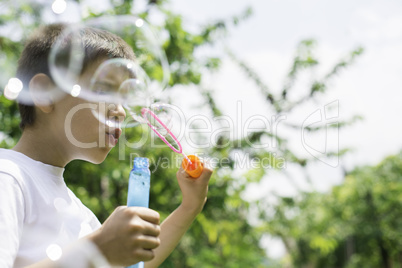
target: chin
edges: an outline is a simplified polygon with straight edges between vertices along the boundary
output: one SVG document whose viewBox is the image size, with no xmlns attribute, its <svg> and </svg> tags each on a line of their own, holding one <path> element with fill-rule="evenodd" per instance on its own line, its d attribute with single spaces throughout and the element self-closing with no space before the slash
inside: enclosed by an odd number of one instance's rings
<svg viewBox="0 0 402 268">
<path fill-rule="evenodd" d="M 95 150 L 91 150 L 91 152 L 89 152 L 81 157 L 81 160 L 87 161 L 94 164 L 99 164 L 103 162 L 106 158 L 108 154 L 112 148 L 105 147 L 103 148 L 98 148 Z"/>
</svg>

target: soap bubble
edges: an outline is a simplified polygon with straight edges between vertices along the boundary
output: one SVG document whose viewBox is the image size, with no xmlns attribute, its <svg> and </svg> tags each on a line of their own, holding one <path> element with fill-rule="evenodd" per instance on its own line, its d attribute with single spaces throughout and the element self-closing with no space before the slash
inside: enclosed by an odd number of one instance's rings
<svg viewBox="0 0 402 268">
<path fill-rule="evenodd" d="M 158 137 L 165 143 L 174 151 L 178 153 L 182 153 L 182 147 L 180 143 L 180 139 L 184 136 L 185 125 L 185 116 L 183 112 L 176 106 L 170 104 L 160 103 L 154 103 L 148 108 L 143 108 L 141 112 L 143 117 L 146 122 Z"/>
<path fill-rule="evenodd" d="M 128 112 L 140 122 L 139 107 L 145 107 L 167 86 L 170 76 L 169 67 L 165 55 L 152 31 L 145 21 L 134 16 L 113 16 L 96 18 L 80 24 L 71 25 L 64 30 L 54 45 L 49 57 L 49 66 L 52 77 L 57 85 L 68 94 L 85 99 L 92 102 L 105 102 L 130 108 Z M 99 64 L 88 85 L 82 77 L 85 73 L 90 71 L 95 63 Z M 98 113 L 96 118 L 105 123 L 107 118 Z M 151 81 L 150 76 L 157 78 Z M 129 47 L 122 43 L 123 39 Z M 131 53 L 133 49 L 135 56 Z"/>
<path fill-rule="evenodd" d="M 126 59 L 117 58 L 107 60 L 100 64 L 91 78 L 89 88 L 84 90 L 79 86 L 75 85 L 70 93 L 73 96 L 79 96 L 90 101 L 97 102 L 102 102 L 106 104 L 110 104 L 108 108 L 115 109 L 116 105 L 120 105 L 126 109 L 126 114 L 130 114 L 135 121 L 134 125 L 142 122 L 139 113 L 141 108 L 149 106 L 152 97 L 148 88 L 150 80 L 144 70 L 136 63 Z M 122 120 L 118 118 L 108 117 L 107 109 L 93 110 L 94 115 L 99 121 L 107 125 L 112 126 L 119 125 Z M 126 124 L 125 127 L 129 127 L 133 125 Z"/>
<path fill-rule="evenodd" d="M 13 77 L 8 74 L 1 78 L 3 93 L 7 98 L 29 105 L 48 104 L 50 99 L 54 102 L 68 95 L 84 99 L 90 102 L 105 102 L 105 109 L 92 112 L 100 122 L 110 125 L 114 125 L 122 122 L 108 118 L 107 109 L 117 105 L 123 106 L 131 121 L 126 121 L 124 127 L 131 127 L 147 121 L 141 116 L 141 109 L 149 106 L 162 90 L 169 85 L 170 74 L 169 65 L 161 45 L 151 28 L 143 19 L 130 15 L 125 16 L 104 16 L 73 24 L 66 24 L 52 46 L 48 60 L 50 76 L 56 86 L 44 89 L 39 87 L 31 89 L 28 79 Z M 18 8 L 20 2 L 25 6 L 29 6 L 40 11 L 40 20 L 45 23 L 66 21 L 62 17 L 72 17 L 73 13 L 80 17 L 81 13 L 80 7 L 73 1 L 67 0 L 37 1 L 28 0 L 24 1 L 7 1 L 3 5 L 10 5 L 10 10 Z M 123 40 L 128 45 L 125 49 L 121 49 Z M 25 36 L 21 38 L 21 42 L 27 39 Z M 112 39 L 109 33 L 114 34 Z M 83 77 L 87 73 L 91 75 Z"/>
<path fill-rule="evenodd" d="M 55 0 L 52 5 L 52 9 L 55 14 L 61 14 L 65 12 L 67 7 L 67 4 L 65 0 Z"/>
<path fill-rule="evenodd" d="M 39 22 L 47 23 L 56 21 L 64 21 L 77 22 L 81 19 L 80 4 L 73 0 L 9 0 L 2 0 L 2 3 L 0 3 L 3 13 L 7 13 L 7 9 L 10 9 L 17 14 L 22 12 L 25 17 L 24 19 L 28 21 L 27 16 L 34 15 L 36 20 L 42 20 Z M 76 19 L 79 17 L 79 20 Z"/>
<path fill-rule="evenodd" d="M 64 96 L 63 92 L 56 88 L 48 88 L 45 93 L 43 90 L 35 91 L 29 89 L 29 83 L 32 75 L 24 77 L 16 76 L 17 60 L 20 55 L 14 53 L 20 51 L 31 35 L 36 29 L 37 25 L 43 25 L 56 22 L 77 22 L 81 20 L 81 14 L 79 5 L 76 1 L 70 0 L 57 0 L 53 1 L 39 0 L 6 0 L 0 2 L 0 13 L 5 17 L 16 17 L 20 19 L 16 20 L 4 20 L 0 28 L 0 35 L 3 40 L 3 48 L 0 52 L 0 66 L 3 70 L 0 74 L 0 94 L 11 100 L 15 100 L 23 104 L 31 105 L 35 103 L 38 105 L 49 103 L 49 98 L 56 101 Z M 25 65 L 29 73 L 34 67 Z M 52 5 L 58 11 L 57 15 L 52 9 Z M 41 68 L 37 73 L 44 72 L 44 68 Z M 38 61 L 35 66 L 41 65 Z"/>
<path fill-rule="evenodd" d="M 173 106 L 168 104 L 160 103 L 154 103 L 156 104 L 152 104 L 150 108 L 150 112 L 146 112 L 144 108 L 143 110 L 143 114 L 145 118 L 161 135 L 166 136 L 168 135 L 168 130 L 173 129 L 173 121 L 172 108 L 170 108 L 175 106 Z M 152 114 L 156 114 L 153 117 Z"/>
</svg>

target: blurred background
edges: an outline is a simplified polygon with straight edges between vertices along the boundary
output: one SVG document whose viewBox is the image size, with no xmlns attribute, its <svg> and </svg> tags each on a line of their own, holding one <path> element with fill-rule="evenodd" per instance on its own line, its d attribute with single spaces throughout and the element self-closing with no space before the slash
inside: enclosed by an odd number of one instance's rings
<svg viewBox="0 0 402 268">
<path fill-rule="evenodd" d="M 402 263 L 402 221 L 401 217 L 402 189 L 402 129 L 400 123 L 402 92 L 402 49 L 402 3 L 398 1 L 320 1 L 316 0 L 222 1 L 173 0 L 169 1 L 110 0 L 64 1 L 1 1 L 0 6 L 0 85 L 2 89 L 14 75 L 17 61 L 27 34 L 39 25 L 58 21 L 73 22 L 108 15 L 136 14 L 152 25 L 168 58 L 171 74 L 169 86 L 159 98 L 179 107 L 186 114 L 187 131 L 181 140 L 187 153 L 198 153 L 213 165 L 215 170 L 211 183 L 207 204 L 177 248 L 161 267 L 395 267 Z M 155 146 L 151 138 L 144 147 L 126 149 L 125 144 L 117 145 L 102 164 L 98 165 L 77 161 L 69 163 L 64 174 L 67 185 L 103 222 L 116 206 L 126 204 L 130 160 L 134 154 L 150 158 L 152 175 L 150 207 L 160 212 L 163 219 L 181 203 L 180 191 L 175 178 L 179 161 L 167 146 Z M 16 103 L 0 95 L 0 136 L 2 148 L 12 148 L 20 136 L 18 109 Z M 144 128 L 124 129 L 125 139 L 131 141 L 143 135 Z M 150 71 L 151 78 L 158 78 L 158 70 Z M 54 4 L 67 8 L 59 13 Z"/>
</svg>

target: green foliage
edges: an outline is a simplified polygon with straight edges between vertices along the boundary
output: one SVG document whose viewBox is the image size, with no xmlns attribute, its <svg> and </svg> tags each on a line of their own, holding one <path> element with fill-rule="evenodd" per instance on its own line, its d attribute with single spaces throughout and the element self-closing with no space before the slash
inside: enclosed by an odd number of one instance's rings
<svg viewBox="0 0 402 268">
<path fill-rule="evenodd" d="M 20 118 L 17 104 L 13 101 L 9 100 L 2 95 L 0 97 L 0 136 L 0 147 L 5 148 L 11 148 L 15 145 L 21 134 L 19 127 Z"/>
<path fill-rule="evenodd" d="M 357 168 L 345 177 L 345 181 L 340 185 L 334 187 L 330 193 L 305 193 L 298 198 L 280 198 L 280 203 L 260 212 L 265 221 L 264 227 L 267 232 L 282 238 L 291 257 L 292 266 L 297 267 L 393 267 L 400 264 L 402 224 L 401 214 L 402 190 L 401 178 L 402 170 L 402 152 L 397 155 L 386 158 L 378 166 Z M 274 216 L 266 214 L 270 209 L 274 211 Z"/>
<path fill-rule="evenodd" d="M 244 266 L 261 267 L 267 257 L 259 245 L 260 234 L 247 221 L 248 204 L 239 198 L 244 186 L 235 188 L 230 166 L 222 166 L 221 170 L 217 170 L 211 181 L 208 201 L 203 212 L 196 220 L 177 248 L 161 267 L 235 267 Z M 126 204 L 129 173 L 131 169 L 130 163 L 134 154 L 147 157 L 151 160 L 152 180 L 150 207 L 158 210 L 164 220 L 181 202 L 181 193 L 175 177 L 180 162 L 167 146 L 160 148 L 151 148 L 149 143 L 139 148 L 129 148 L 124 144 L 119 144 L 111 152 L 102 164 L 96 165 L 82 161 L 74 161 L 67 166 L 64 176 L 67 183 L 73 191 L 103 222 L 117 206 Z M 163 44 L 172 72 L 170 85 L 200 84 L 203 70 L 217 70 L 220 65 L 220 58 L 214 57 L 196 58 L 195 53 L 200 47 L 212 45 L 225 34 L 226 24 L 237 24 L 251 14 L 251 9 L 226 21 L 220 20 L 200 28 L 198 33 L 192 33 L 185 29 L 182 16 L 165 9 L 162 1 L 150 1 L 147 12 L 138 15 L 146 20 L 151 9 L 165 18 L 164 25 L 154 26 L 159 36 L 167 36 Z M 1 147 L 11 148 L 21 135 L 18 127 L 19 117 L 16 103 L 8 100 L 2 96 L 0 102 L 0 130 L 4 135 Z M 0 39 L 0 63 L 8 72 L 2 74 L 1 86 L 4 86 L 15 71 L 16 62 L 22 49 L 24 35 L 20 41 L 13 41 L 2 35 Z M 12 6 L 1 15 L 0 22 L 9 25 L 14 18 L 14 14 L 24 13 L 25 21 L 31 21 L 30 25 L 20 24 L 21 29 L 31 29 L 39 24 L 42 7 L 43 6 Z M 96 13 L 89 9 L 89 17 L 97 17 L 109 14 L 129 14 L 135 7 L 135 1 L 111 1 L 112 8 L 102 13 Z M 132 142 L 137 138 L 151 133 L 140 128 L 125 129 L 124 136 L 128 142 Z M 161 80 L 161 70 L 150 60 L 145 68 L 153 79 Z M 213 104 L 213 97 L 207 94 L 203 94 L 207 102 Z M 141 54 L 137 49 L 137 56 Z"/>
<path fill-rule="evenodd" d="M 291 256 L 291 261 L 295 266 L 310 263 L 323 267 L 340 263 L 333 252 L 340 252 L 346 240 L 353 236 L 353 226 L 345 226 L 340 218 L 329 218 L 335 211 L 329 210 L 322 204 L 329 204 L 335 194 L 331 198 L 317 193 L 303 193 L 299 199 L 281 198 L 278 205 L 265 204 L 264 200 L 252 204 L 241 199 L 249 183 L 257 183 L 272 170 L 282 171 L 287 164 L 294 164 L 304 167 L 316 159 L 300 156 L 290 148 L 288 138 L 268 130 L 250 132 L 246 137 L 232 141 L 228 133 L 222 132 L 216 137 L 217 145 L 207 149 L 206 155 L 223 160 L 217 167 L 211 180 L 207 204 L 177 248 L 161 267 L 281 267 L 278 263 L 268 260 L 258 243 L 264 232 L 282 237 Z M 181 203 L 181 194 L 175 178 L 178 162 L 175 156 L 167 147 L 153 148 L 147 144 L 139 148 L 129 148 L 124 144 L 118 144 L 101 165 L 95 165 L 81 161 L 74 161 L 66 167 L 65 178 L 69 186 L 83 202 L 103 221 L 108 217 L 115 207 L 126 203 L 128 178 L 131 167 L 129 163 L 134 154 L 151 158 L 152 181 L 150 207 L 159 211 L 163 219 Z M 217 20 L 201 27 L 195 32 L 190 32 L 186 27 L 185 19 L 180 15 L 166 9 L 163 1 L 149 1 L 146 12 L 138 15 L 148 21 L 151 10 L 164 18 L 164 25 L 153 26 L 159 36 L 166 36 L 163 42 L 172 73 L 169 85 L 197 85 L 206 106 L 214 116 L 222 116 L 221 111 L 214 98 L 213 90 L 204 88 L 201 83 L 203 71 L 217 71 L 221 65 L 221 59 L 215 56 L 196 57 L 197 53 L 201 48 L 213 45 L 220 39 L 225 37 L 229 25 L 237 25 L 252 14 L 250 7 L 241 14 L 224 20 Z M 266 101 L 267 110 L 271 110 L 279 115 L 292 112 L 296 108 L 328 90 L 328 81 L 350 64 L 362 51 L 361 47 L 351 52 L 350 56 L 336 64 L 328 74 L 314 79 L 302 98 L 294 99 L 289 98 L 297 82 L 299 75 L 319 65 L 319 61 L 314 55 L 315 40 L 305 40 L 300 43 L 280 94 L 274 94 L 255 71 L 228 49 L 228 54 L 257 86 Z M 1 147 L 11 148 L 19 138 L 17 105 L 1 96 L 0 103 L 0 131 L 5 135 L 1 142 Z M 4 86 L 15 70 L 15 64 L 22 48 L 23 39 L 14 41 L 0 35 L 0 65 L 5 72 L 0 75 L 0 86 Z M 24 20 L 18 20 L 20 27 L 28 32 L 39 23 L 43 3 L 38 6 L 22 6 L 4 11 L 0 17 L 0 24 L 14 23 L 15 14 L 24 14 Z M 109 1 L 112 8 L 102 13 L 96 13 L 89 9 L 89 18 L 112 14 L 129 14 L 135 9 L 136 1 Z M 249 224 L 250 210 L 254 205 L 259 209 L 261 218 L 268 222 L 261 228 L 256 228 Z M 269 165 L 252 168 L 240 175 L 235 166 L 248 161 L 259 161 L 264 158 Z M 129 142 L 149 133 L 140 128 L 125 129 L 124 135 Z M 270 139 L 278 145 L 275 153 L 255 148 L 251 145 L 263 143 L 265 139 Z M 151 78 L 161 80 L 161 71 L 156 65 L 149 63 L 146 68 Z M 384 218 L 389 217 L 392 224 L 385 225 L 384 234 L 395 235 L 393 225 L 400 223 L 390 215 L 384 213 Z M 368 260 L 354 253 L 348 264 L 359 265 Z M 354 208 L 344 209 L 337 205 L 338 213 L 347 213 L 345 217 L 354 218 Z M 373 201 L 378 211 L 384 211 L 390 207 L 377 205 L 376 198 L 381 198 L 373 193 Z M 287 123 L 283 125 L 291 131 L 299 130 L 301 126 Z M 360 118 L 356 117 L 344 122 L 339 122 L 339 127 L 347 126 Z M 328 158 L 348 152 L 346 148 L 335 154 L 328 153 Z M 345 200 L 342 204 L 346 206 L 350 193 L 341 194 Z M 385 244 L 396 245 L 396 240 L 389 239 Z M 321 126 L 308 131 L 323 131 Z M 380 259 L 372 255 L 373 262 Z M 365 243 L 362 237 L 358 243 Z M 237 155 L 244 156 L 241 161 Z"/>
</svg>

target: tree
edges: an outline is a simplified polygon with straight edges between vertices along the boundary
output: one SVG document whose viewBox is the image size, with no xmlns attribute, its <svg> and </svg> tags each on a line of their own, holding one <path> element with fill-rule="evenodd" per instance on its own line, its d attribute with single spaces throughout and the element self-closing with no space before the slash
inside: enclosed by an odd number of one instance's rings
<svg viewBox="0 0 402 268">
<path fill-rule="evenodd" d="M 298 155 L 289 145 L 289 138 L 266 130 L 251 132 L 246 136 L 233 141 L 228 133 L 222 132 L 216 136 L 216 145 L 209 147 L 206 152 L 210 157 L 227 160 L 219 163 L 212 178 L 208 200 L 203 212 L 197 219 L 178 247 L 163 265 L 165 267 L 272 267 L 279 265 L 268 259 L 259 244 L 260 237 L 267 232 L 280 236 L 288 247 L 289 252 L 293 252 L 295 239 L 300 233 L 293 226 L 298 222 L 288 219 L 287 210 L 279 206 L 275 211 L 274 217 L 268 217 L 267 210 L 271 207 L 263 201 L 252 204 L 242 199 L 242 195 L 250 182 L 258 182 L 273 169 L 283 172 L 284 163 L 294 164 L 304 168 L 316 159 Z M 161 36 L 166 36 L 163 46 L 173 70 L 169 86 L 196 84 L 199 96 L 203 98 L 211 116 L 217 117 L 223 115 L 215 100 L 213 90 L 207 90 L 202 84 L 202 75 L 206 72 L 218 71 L 222 59 L 215 57 L 196 57 L 196 52 L 205 47 L 214 45 L 220 38 L 224 38 L 228 25 L 237 24 L 251 15 L 251 9 L 247 9 L 243 14 L 201 26 L 197 32 L 191 32 L 186 29 L 183 17 L 168 10 L 165 6 L 165 1 L 149 1 L 147 10 L 138 15 L 152 23 L 151 12 L 156 12 L 164 18 L 164 24 L 154 26 Z M 75 161 L 68 165 L 65 174 L 66 183 L 89 208 L 103 221 L 115 207 L 126 203 L 130 150 L 125 150 L 124 155 L 125 161 L 120 161 L 118 150 L 112 150 L 106 161 L 97 166 L 80 161 Z M 227 54 L 257 86 L 266 102 L 267 110 L 277 114 L 294 113 L 297 108 L 326 92 L 329 87 L 328 81 L 336 76 L 342 68 L 349 66 L 363 50 L 359 48 L 351 52 L 347 58 L 337 63 L 329 73 L 323 77 L 314 77 L 310 86 L 302 97 L 295 99 L 290 97 L 300 73 L 308 72 L 318 65 L 318 61 L 314 55 L 315 40 L 304 40 L 299 45 L 284 86 L 279 94 L 275 94 L 247 64 L 228 49 Z M 159 164 L 165 161 L 171 163 L 175 161 L 175 157 L 168 148 L 151 148 L 147 145 L 135 150 L 136 154 L 147 157 L 154 161 L 151 166 L 152 174 L 152 181 L 150 207 L 158 209 L 164 219 L 180 202 L 179 190 L 175 182 L 175 169 L 165 168 Z M 0 130 L 3 134 L 2 147 L 10 148 L 14 145 L 20 134 L 18 127 L 18 113 L 16 104 L 2 97 L 0 103 Z M 24 14 L 24 19 L 16 20 L 19 27 L 29 31 L 40 23 L 41 11 L 45 8 L 43 2 L 31 5 L 10 6 L 8 10 L 0 16 L 0 24 L 8 24 L 14 18 L 11 14 Z M 0 40 L 1 50 L 0 65 L 10 72 L 0 78 L 1 87 L 12 74 L 15 63 L 22 46 L 20 40 L 11 40 L 4 36 Z M 89 18 L 112 14 L 129 14 L 137 2 L 124 0 L 125 1 L 110 1 L 110 9 L 102 13 L 88 12 Z M 270 167 L 250 169 L 241 174 L 234 172 L 240 154 L 246 162 L 268 158 Z M 270 223 L 262 228 L 256 228 L 249 223 L 251 205 L 261 210 L 261 218 Z M 274 139 L 279 146 L 275 152 L 255 148 L 253 144 L 261 143 L 267 138 Z M 126 140 L 133 140 L 148 130 L 139 128 L 125 130 Z M 305 258 L 310 261 L 315 255 L 305 255 L 301 252 L 292 254 L 295 260 Z M 291 131 L 299 131 L 301 126 L 287 123 L 286 127 Z M 328 157 L 340 156 L 348 151 L 342 150 L 338 152 L 327 153 Z M 151 77 L 158 79 L 160 75 L 157 69 L 150 69 Z M 323 126 L 306 129 L 311 132 L 323 131 Z M 345 122 L 340 122 L 339 126 L 345 126 L 354 122 L 357 117 Z M 283 198 L 283 203 L 294 204 L 296 200 Z M 306 240 L 296 240 L 301 246 Z M 300 221 L 307 226 L 313 223 Z M 322 241 L 317 232 L 318 244 Z"/>
<path fill-rule="evenodd" d="M 239 195 L 232 196 L 228 193 L 233 183 L 229 173 L 217 179 L 216 175 L 212 178 L 208 202 L 203 212 L 197 219 L 178 247 L 164 263 L 162 267 L 234 267 L 243 266 L 262 267 L 265 259 L 265 253 L 259 246 L 259 234 L 247 221 L 247 203 L 239 201 Z M 156 30 L 168 34 L 163 46 L 166 52 L 170 65 L 179 66 L 172 73 L 170 85 L 187 84 L 199 85 L 203 69 L 212 70 L 218 68 L 220 60 L 214 57 L 196 58 L 194 54 L 200 47 L 213 45 L 219 35 L 218 32 L 224 31 L 227 23 L 237 22 L 251 13 L 248 9 L 243 15 L 202 26 L 198 33 L 192 33 L 185 29 L 182 17 L 164 8 L 164 2 L 149 1 L 147 11 L 137 15 L 147 20 L 150 12 L 157 12 L 165 18 L 165 23 L 160 26 L 155 26 Z M 67 166 L 64 176 L 68 185 L 76 194 L 103 222 L 115 207 L 126 204 L 128 180 L 130 169 L 130 150 L 125 150 L 124 161 L 120 161 L 120 155 L 116 148 L 109 155 L 106 161 L 98 166 L 81 161 L 74 161 Z M 152 171 L 152 181 L 150 207 L 158 210 L 163 219 L 180 204 L 180 192 L 175 179 L 176 169 L 159 167 L 156 162 L 152 162 L 150 167 Z M 0 24 L 5 25 L 16 23 L 19 29 L 25 29 L 29 31 L 39 25 L 42 12 L 46 7 L 44 3 L 36 3 L 32 5 L 24 3 L 18 6 L 10 5 L 4 14 L 0 15 Z M 4 137 L 1 142 L 1 147 L 10 148 L 15 144 L 21 134 L 18 127 L 19 117 L 16 103 L 1 96 L 0 130 Z M 9 71 L 1 77 L 1 86 L 4 88 L 8 78 L 13 76 L 17 59 L 22 47 L 22 40 L 11 40 L 4 36 L 0 39 L 2 47 L 2 66 Z M 175 156 L 168 148 L 150 149 L 149 143 L 133 152 L 157 161 L 161 160 L 174 161 Z M 113 14 L 129 14 L 135 4 L 132 0 L 119 3 L 110 0 L 111 8 L 103 13 L 96 13 L 89 10 L 89 18 Z M 125 138 L 132 141 L 146 130 L 139 127 L 125 130 Z M 12 21 L 15 13 L 24 15 L 16 22 Z M 158 70 L 150 70 L 152 77 L 158 79 Z"/>
<path fill-rule="evenodd" d="M 334 187 L 329 193 L 319 193 L 315 192 L 305 193 L 297 198 L 281 198 L 279 204 L 270 207 L 275 211 L 275 216 L 267 215 L 266 210 L 261 212 L 266 221 L 263 228 L 268 232 L 282 237 L 286 243 L 287 248 L 291 258 L 291 265 L 297 267 L 391 267 L 398 266 L 401 261 L 401 237 L 400 198 L 402 187 L 400 182 L 402 169 L 402 152 L 396 155 L 388 157 L 379 164 L 375 166 L 358 167 L 348 174 L 342 184 Z"/>
</svg>

